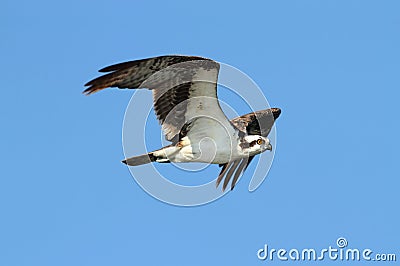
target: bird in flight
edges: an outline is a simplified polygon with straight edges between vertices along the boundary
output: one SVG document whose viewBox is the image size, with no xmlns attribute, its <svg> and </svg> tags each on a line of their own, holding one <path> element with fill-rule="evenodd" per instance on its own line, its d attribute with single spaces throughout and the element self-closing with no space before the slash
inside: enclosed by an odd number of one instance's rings
<svg viewBox="0 0 400 266">
<path fill-rule="evenodd" d="M 109 87 L 116 87 L 122 89 L 148 89 L 152 91 L 154 109 L 166 138 L 171 144 L 160 149 L 141 155 L 127 158 L 121 162 L 131 166 L 136 166 L 153 162 L 165 163 L 176 162 L 197 162 L 217 164 L 222 168 L 216 182 L 217 188 L 223 180 L 222 191 L 226 189 L 231 179 L 231 189 L 234 188 L 239 178 L 255 156 L 267 150 L 272 151 L 272 146 L 268 137 L 274 123 L 281 113 L 280 108 L 271 108 L 250 113 L 229 120 L 222 111 L 217 96 L 217 83 L 220 65 L 214 60 L 196 56 L 167 55 L 115 64 L 104 68 L 98 71 L 107 73 L 86 83 L 87 88 L 82 93 L 89 95 Z"/>
</svg>

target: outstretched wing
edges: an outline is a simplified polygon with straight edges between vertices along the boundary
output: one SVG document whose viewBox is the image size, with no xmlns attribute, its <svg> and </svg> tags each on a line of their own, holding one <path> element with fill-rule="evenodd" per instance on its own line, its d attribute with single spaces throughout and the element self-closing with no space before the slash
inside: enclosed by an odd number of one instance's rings
<svg viewBox="0 0 400 266">
<path fill-rule="evenodd" d="M 242 116 L 232 119 L 231 123 L 240 130 L 250 135 L 261 135 L 267 137 L 271 130 L 275 120 L 280 116 L 281 110 L 278 108 L 271 108 L 246 114 Z M 255 156 L 250 156 L 250 157 L 241 159 L 241 160 L 232 161 L 228 163 L 220 165 L 222 168 L 219 175 L 217 179 L 216 186 L 218 187 L 222 180 L 224 179 L 222 190 L 224 191 L 233 175 L 234 177 L 231 184 L 231 190 L 234 188 L 240 176 L 243 174 L 254 157 Z"/>
<path fill-rule="evenodd" d="M 116 87 L 122 89 L 126 88 L 131 89 L 144 88 L 140 86 L 151 76 L 157 72 L 172 65 L 184 62 L 196 60 L 210 60 L 205 58 L 194 56 L 180 56 L 173 55 L 169 56 L 162 56 L 145 59 L 126 62 L 116 64 L 100 69 L 99 72 L 111 72 L 109 73 L 94 79 L 86 83 L 85 86 L 90 86 L 82 93 L 89 95 L 103 89 L 110 87 Z M 147 88 L 151 90 L 155 88 Z"/>
<path fill-rule="evenodd" d="M 195 56 L 163 56 L 127 62 L 114 65 L 101 69 L 100 72 L 111 72 L 88 82 L 84 85 L 89 87 L 83 92 L 88 95 L 108 87 L 113 87 L 133 89 L 139 89 L 146 88 L 153 91 L 153 99 L 154 109 L 158 119 L 161 124 L 167 140 L 174 142 L 185 135 L 191 129 L 188 127 L 184 128 L 188 122 L 195 120 L 200 116 L 208 116 L 212 115 L 212 119 L 220 122 L 224 129 L 228 129 L 228 134 L 231 134 L 235 129 L 223 113 L 219 105 L 217 97 L 217 83 L 219 68 L 219 64 L 213 60 Z M 198 126 L 203 126 L 201 123 L 197 123 Z"/>
<path fill-rule="evenodd" d="M 229 182 L 233 175 L 234 174 L 235 174 L 231 184 L 231 191 L 234 188 L 239 178 L 244 172 L 254 157 L 255 156 L 250 156 L 250 157 L 237 160 L 225 164 L 221 164 L 220 167 L 222 167 L 221 171 L 217 179 L 216 184 L 217 188 L 224 178 L 224 182 L 222 188 L 223 192 L 225 190 Z"/>
<path fill-rule="evenodd" d="M 279 117 L 281 113 L 281 109 L 277 108 L 272 108 L 268 109 L 262 110 L 242 115 L 244 116 L 237 117 L 231 120 L 231 123 L 240 130 L 247 133 L 249 135 L 259 135 L 267 137 L 271 130 L 275 120 Z"/>
</svg>

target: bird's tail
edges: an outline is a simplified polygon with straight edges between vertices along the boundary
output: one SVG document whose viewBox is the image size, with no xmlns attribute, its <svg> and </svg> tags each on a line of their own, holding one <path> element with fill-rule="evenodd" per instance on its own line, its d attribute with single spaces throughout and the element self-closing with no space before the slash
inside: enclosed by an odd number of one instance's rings
<svg viewBox="0 0 400 266">
<path fill-rule="evenodd" d="M 124 163 L 130 166 L 136 166 L 150 163 L 152 162 L 169 163 L 170 161 L 167 156 L 170 156 L 178 150 L 178 148 L 174 146 L 170 145 L 165 147 L 161 149 L 145 154 L 128 158 L 122 161 Z"/>
<path fill-rule="evenodd" d="M 150 163 L 156 161 L 157 159 L 152 153 L 151 151 L 150 153 L 132 157 L 126 159 L 122 161 L 124 163 L 130 166 L 136 166 Z"/>
</svg>

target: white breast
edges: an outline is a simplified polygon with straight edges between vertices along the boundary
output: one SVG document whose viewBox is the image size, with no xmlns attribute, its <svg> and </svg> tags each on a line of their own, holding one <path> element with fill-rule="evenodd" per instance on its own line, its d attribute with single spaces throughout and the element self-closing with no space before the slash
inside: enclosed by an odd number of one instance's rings
<svg viewBox="0 0 400 266">
<path fill-rule="evenodd" d="M 175 155 L 174 158 L 170 158 L 171 161 L 178 162 L 199 162 L 219 164 L 226 163 L 239 156 L 241 157 L 238 150 L 238 131 L 233 132 L 226 128 L 223 124 L 212 118 L 203 117 L 197 119 L 193 124 L 187 136 L 183 138 L 179 144 L 181 147 L 180 152 Z"/>
</svg>

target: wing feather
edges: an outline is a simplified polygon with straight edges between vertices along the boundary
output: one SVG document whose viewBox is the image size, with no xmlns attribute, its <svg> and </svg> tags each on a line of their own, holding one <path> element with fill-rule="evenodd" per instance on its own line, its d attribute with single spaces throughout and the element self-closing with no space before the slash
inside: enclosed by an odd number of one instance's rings
<svg viewBox="0 0 400 266">
<path fill-rule="evenodd" d="M 226 188 L 233 174 L 237 168 L 241 160 L 237 160 L 233 162 L 233 164 L 227 173 L 224 181 L 222 190 L 224 191 Z"/>
<path fill-rule="evenodd" d="M 223 176 L 224 178 L 226 172 L 233 164 L 233 162 L 228 162 L 230 163 L 222 164 L 219 166 L 223 168 L 222 169 L 217 179 L 216 183 L 216 187 L 218 187 L 220 183 L 223 179 Z"/>
<path fill-rule="evenodd" d="M 271 108 L 267 109 L 258 111 L 246 114 L 242 116 L 232 119 L 231 122 L 235 127 L 244 132 L 250 135 L 261 135 L 267 137 L 271 130 L 275 120 L 279 117 L 281 113 L 281 109 L 277 108 Z"/>
<path fill-rule="evenodd" d="M 196 60 L 207 60 L 212 61 L 212 60 L 196 56 L 187 56 L 172 55 L 168 56 L 162 56 L 138 60 L 116 64 L 100 69 L 99 72 L 111 72 L 87 82 L 84 86 L 90 86 L 82 93 L 89 95 L 105 88 L 112 87 L 134 89 L 140 88 L 141 84 L 145 81 L 152 75 L 161 70 L 178 63 L 186 62 Z"/>
<path fill-rule="evenodd" d="M 195 118 L 200 114 L 213 114 L 218 121 L 221 121 L 225 128 L 230 127 L 230 133 L 235 130 L 223 113 L 219 105 L 217 98 L 217 83 L 219 68 L 219 64 L 213 60 L 195 56 L 161 56 L 157 57 L 121 63 L 106 67 L 100 70 L 100 72 L 111 72 L 92 80 L 84 85 L 89 86 L 83 93 L 89 95 L 105 88 L 112 87 L 134 89 L 146 88 L 153 91 L 153 102 L 156 115 L 168 140 L 173 141 L 182 136 L 178 135 L 187 122 Z M 203 100 L 198 100 L 199 96 Z M 190 100 L 196 98 L 196 100 Z"/>
<path fill-rule="evenodd" d="M 235 174 L 231 184 L 231 191 L 234 188 L 240 176 L 244 173 L 248 166 L 251 162 L 253 160 L 254 156 L 249 156 L 251 157 L 241 159 L 241 160 L 232 161 L 228 163 L 224 164 L 221 164 L 222 169 L 217 179 L 216 183 L 216 187 L 218 187 L 222 180 L 225 178 L 223 186 L 223 191 L 225 190 L 234 172 Z"/>
</svg>

